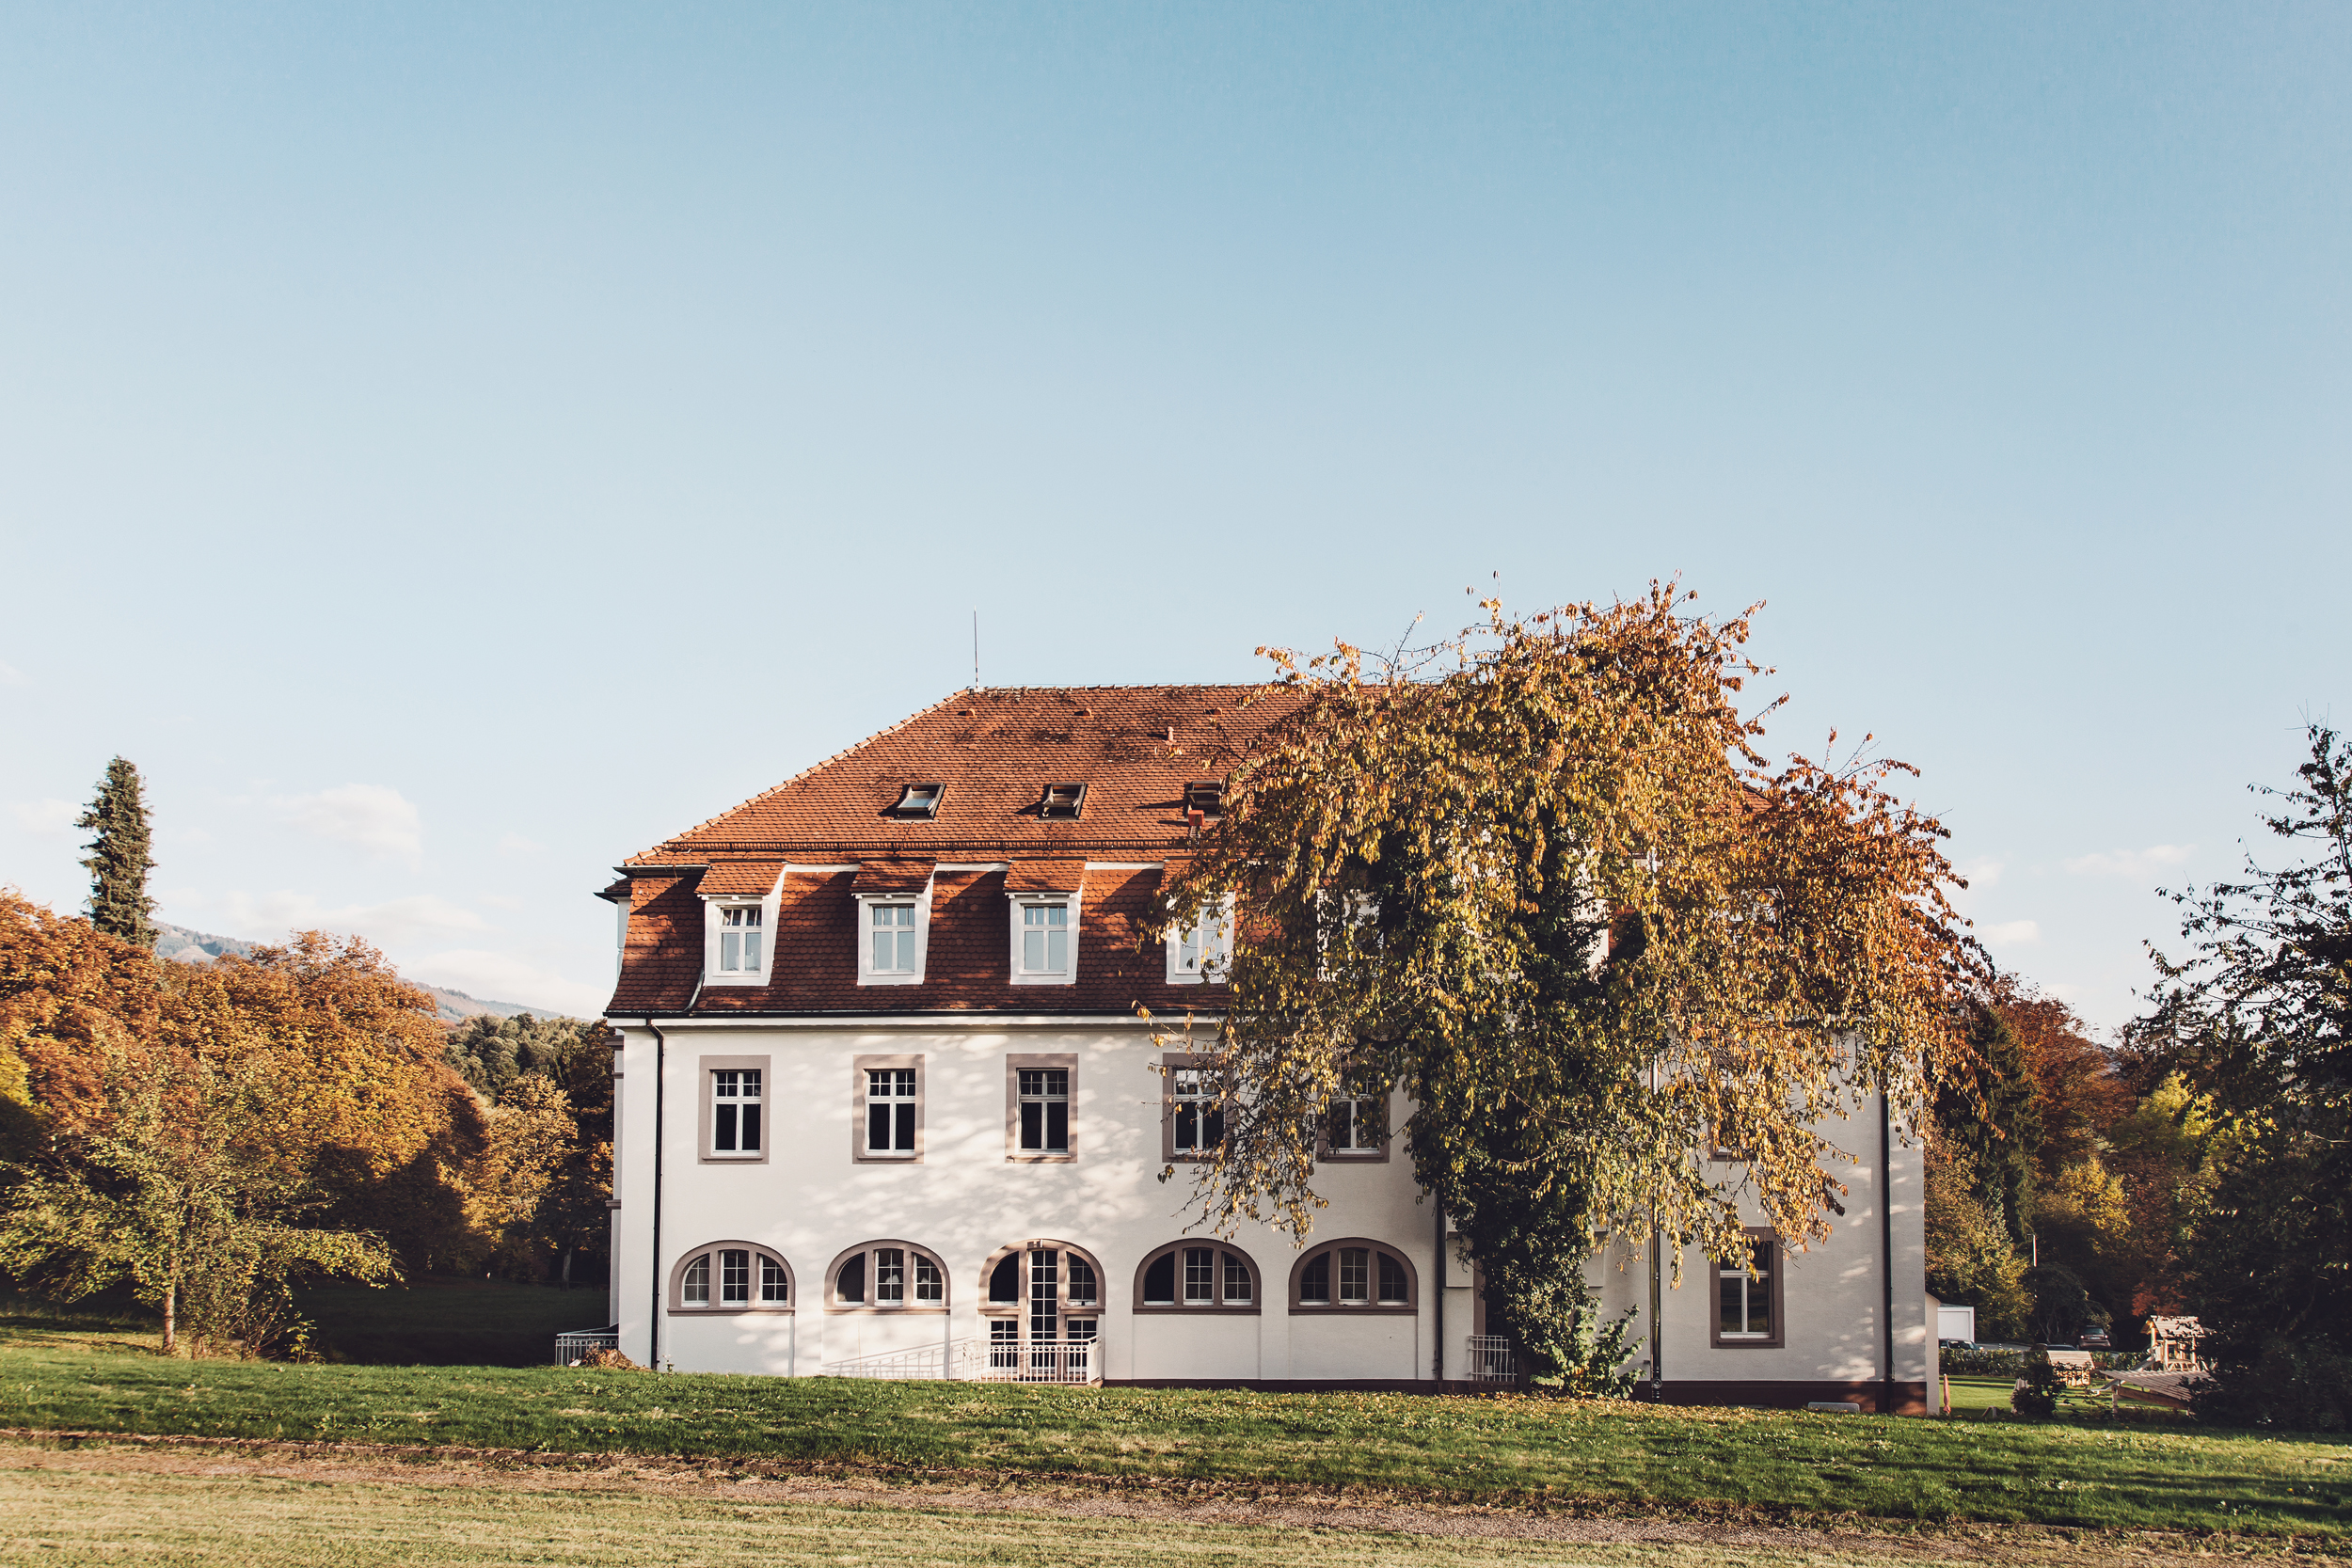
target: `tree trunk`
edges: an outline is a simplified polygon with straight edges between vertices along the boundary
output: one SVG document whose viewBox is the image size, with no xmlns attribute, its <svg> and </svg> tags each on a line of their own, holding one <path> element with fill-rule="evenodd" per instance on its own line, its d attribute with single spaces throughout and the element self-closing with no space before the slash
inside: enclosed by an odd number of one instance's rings
<svg viewBox="0 0 2352 1568">
<path fill-rule="evenodd" d="M 163 1336 L 162 1346 L 163 1354 L 168 1356 L 176 1354 L 176 1279 L 167 1284 L 163 1299 Z"/>
<path fill-rule="evenodd" d="M 574 1249 L 566 1247 L 564 1252 L 561 1276 L 563 1289 L 568 1291 L 571 1287 L 571 1275 L 573 1253 Z"/>
</svg>

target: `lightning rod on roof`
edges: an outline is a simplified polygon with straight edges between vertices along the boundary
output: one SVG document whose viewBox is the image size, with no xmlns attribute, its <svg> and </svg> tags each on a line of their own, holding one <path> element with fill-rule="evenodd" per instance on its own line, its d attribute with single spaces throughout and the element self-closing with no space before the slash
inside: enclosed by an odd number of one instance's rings
<svg viewBox="0 0 2352 1568">
<path fill-rule="evenodd" d="M 972 689 L 977 691 L 979 688 L 979 643 L 977 611 L 976 608 L 973 613 L 973 674 Z"/>
</svg>

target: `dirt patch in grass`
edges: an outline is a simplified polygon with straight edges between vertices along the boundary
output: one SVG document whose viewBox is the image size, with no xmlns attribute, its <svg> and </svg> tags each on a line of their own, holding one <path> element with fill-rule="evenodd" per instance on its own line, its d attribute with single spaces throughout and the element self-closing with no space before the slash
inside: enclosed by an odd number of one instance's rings
<svg viewBox="0 0 2352 1568">
<path fill-rule="evenodd" d="M 1184 1560 L 1253 1561 L 1306 1531 L 1333 1547 L 1320 1560 L 1470 1564 L 1560 1561 L 1548 1548 L 1576 1546 L 1579 1564 L 1928 1564 L 2169 1565 L 2296 1556 L 2294 1544 L 2235 1537 L 2019 1526 L 1929 1526 L 1821 1516 L 1775 1518 L 1731 1506 L 1641 1510 L 1598 1500 L 1515 1507 L 1430 1503 L 1227 1481 L 1041 1477 L 1003 1472 L 907 1472 L 829 1465 L 485 1452 L 390 1445 L 10 1433 L 0 1444 L 0 1542 L 66 1558 L 162 1548 L 196 1560 L 273 1562 L 271 1519 L 292 1561 L 323 1531 L 413 1558 L 422 1528 L 454 1532 L 432 1553 L 440 1561 L 495 1560 L 529 1546 L 531 1560 L 587 1563 L 652 1560 L 666 1535 L 704 1513 L 739 1530 L 747 1552 L 764 1533 L 769 1561 L 864 1561 L 878 1509 L 922 1519 L 909 1561 L 1030 1561 L 1107 1564 L 1147 1560 L 1181 1537 Z M 338 1560 L 374 1561 L 363 1545 Z"/>
</svg>

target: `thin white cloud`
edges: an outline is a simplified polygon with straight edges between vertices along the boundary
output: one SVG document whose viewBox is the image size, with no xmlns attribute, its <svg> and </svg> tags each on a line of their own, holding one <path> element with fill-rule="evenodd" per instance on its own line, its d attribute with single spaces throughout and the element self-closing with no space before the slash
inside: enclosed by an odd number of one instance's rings
<svg viewBox="0 0 2352 1568">
<path fill-rule="evenodd" d="M 373 853 L 397 856 L 415 865 L 421 852 L 421 825 L 418 809 L 395 789 L 382 785 L 351 784 L 312 794 L 274 798 L 270 803 L 281 820 L 311 837 L 351 845 Z"/>
<path fill-rule="evenodd" d="M 29 677 L 9 664 L 0 660 L 0 687 L 18 688 L 31 685 Z"/>
<path fill-rule="evenodd" d="M 611 989 L 568 980 L 501 953 L 477 949 L 460 949 L 431 955 L 401 966 L 405 978 L 461 990 L 478 999 L 518 1004 L 574 1017 L 592 1018 L 598 1016 L 611 994 Z"/>
<path fill-rule="evenodd" d="M 1985 859 L 1960 865 L 1955 868 L 1959 876 L 1969 884 L 1969 891 L 1981 893 L 1998 884 L 2006 863 L 1995 859 Z"/>
<path fill-rule="evenodd" d="M 503 855 L 523 856 L 539 854 L 545 851 L 544 846 L 516 832 L 509 832 L 502 834 L 497 845 L 498 851 Z"/>
<path fill-rule="evenodd" d="M 2177 865 L 2186 861 L 2195 846 L 2161 844 L 2139 849 L 2120 849 L 2066 859 L 2062 863 L 2067 872 L 2077 875 L 2110 875 L 2131 877 L 2146 877 L 2159 874 L 2164 868 Z"/>
<path fill-rule="evenodd" d="M 527 907 L 524 899 L 511 895 L 485 893 L 474 895 L 478 903 L 490 908 L 505 911 L 517 911 Z"/>
<path fill-rule="evenodd" d="M 26 831 L 44 837 L 65 837 L 71 832 L 81 809 L 72 801 L 51 799 L 31 801 L 10 802 L 9 810 L 20 825 Z"/>
<path fill-rule="evenodd" d="M 1996 946 L 2011 946 L 2037 942 L 2040 937 L 2038 922 L 2030 919 L 1988 924 L 1978 928 L 1980 937 L 1986 943 Z"/>
<path fill-rule="evenodd" d="M 362 937 L 373 945 L 388 948 L 493 929 L 478 913 L 437 895 L 416 895 L 378 904 L 329 908 L 316 895 L 282 890 L 259 895 L 234 891 L 219 902 L 220 917 L 234 934 L 248 940 L 281 942 L 293 931 L 313 929 Z"/>
</svg>

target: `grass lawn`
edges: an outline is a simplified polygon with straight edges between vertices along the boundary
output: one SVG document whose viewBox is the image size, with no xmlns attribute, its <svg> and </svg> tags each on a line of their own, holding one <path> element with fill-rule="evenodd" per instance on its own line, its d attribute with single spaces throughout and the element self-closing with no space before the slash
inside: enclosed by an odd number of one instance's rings
<svg viewBox="0 0 2352 1568">
<path fill-rule="evenodd" d="M 1305 1561 L 1326 1568 L 1814 1568 L 1832 1563 L 1928 1568 L 1955 1563 L 2112 1568 L 2114 1537 L 2003 1539 L 1978 1527 L 1959 1541 L 1930 1531 L 1791 1530 L 1664 1521 L 1616 1521 L 1542 1515 L 1122 1499 L 1027 1489 L 1021 1494 L 730 1481 L 502 1471 L 452 1462 L 354 1466 L 90 1446 L 69 1451 L 0 1442 L 0 1558 L 61 1563 L 142 1561 L 262 1568 L 409 1563 L 622 1565 L 665 1562 L 721 1568 L 816 1564 L 904 1568 L 986 1563 L 1057 1568 L 1180 1568 Z M 2132 1563 L 2190 1568 L 2190 1557 L 2142 1538 L 2128 1544 Z"/>
<path fill-rule="evenodd" d="M 2306 1535 L 2352 1548 L 2352 1444 L 2127 1421 L 1890 1418 L 1490 1398 L 1043 1387 L 458 1367 L 303 1366 L 161 1359 L 143 1332 L 0 1319 L 0 1425 L 17 1428 L 489 1448 L 876 1466 L 1363 1491 L 1422 1499 L 1847 1512 L 1897 1517 Z"/>
<path fill-rule="evenodd" d="M 2105 1418 L 2111 1407 L 2144 1415 L 2185 1420 L 2171 1403 L 2124 1388 L 2116 1388 L 2114 1404 L 2110 1404 L 2110 1385 L 2063 1389 L 2059 1397 L 2059 1414 L 2063 1418 L 2095 1420 Z M 1957 1413 L 2010 1412 L 2015 1378 L 1971 1375 L 1950 1378 L 1951 1405 Z"/>
</svg>

